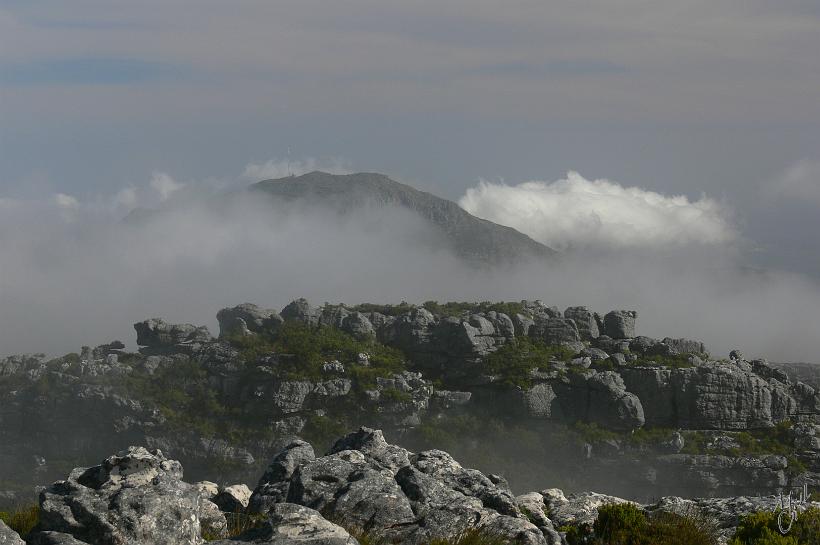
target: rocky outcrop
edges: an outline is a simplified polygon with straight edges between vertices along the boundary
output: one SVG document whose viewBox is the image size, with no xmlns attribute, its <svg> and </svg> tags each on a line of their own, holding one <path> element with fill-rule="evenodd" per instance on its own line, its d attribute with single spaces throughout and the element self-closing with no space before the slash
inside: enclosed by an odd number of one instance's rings
<svg viewBox="0 0 820 545">
<path fill-rule="evenodd" d="M 282 503 L 272 507 L 268 513 L 269 519 L 259 528 L 252 529 L 233 539 L 211 542 L 215 545 L 235 545 L 239 543 L 249 543 L 269 545 L 291 545 L 295 544 L 312 545 L 358 545 L 359 542 L 342 527 L 323 518 L 320 513 L 304 506 L 288 503 Z"/>
<path fill-rule="evenodd" d="M 413 544 L 425 543 L 434 538 L 452 536 L 470 527 L 481 527 L 521 543 L 542 544 L 547 542 L 543 532 L 522 514 L 513 496 L 503 480 L 484 475 L 478 471 L 464 468 L 444 451 L 427 451 L 416 454 L 386 442 L 381 431 L 362 428 L 338 440 L 326 456 L 314 459 L 304 443 L 294 444 L 278 455 L 254 493 L 251 504 L 259 508 L 276 498 L 315 509 L 327 518 L 344 521 L 345 525 L 360 528 L 389 540 Z"/>
<path fill-rule="evenodd" d="M 40 522 L 37 530 L 66 533 L 81 541 L 97 545 L 177 545 L 202 543 L 201 517 L 209 515 L 204 506 L 210 502 L 202 499 L 197 488 L 182 481 L 182 468 L 178 461 L 169 460 L 158 451 L 151 452 L 141 447 L 132 447 L 106 459 L 99 466 L 74 469 L 66 480 L 56 482 L 40 494 Z"/>
<path fill-rule="evenodd" d="M 557 395 L 557 401 L 560 405 L 562 418 L 567 421 L 575 421 L 592 422 L 609 429 L 630 430 L 643 426 L 645 422 L 645 413 L 640 397 L 627 390 L 623 380 L 618 373 L 611 371 L 597 372 L 587 371 L 582 373 L 578 372 L 568 373 L 564 381 L 556 383 L 554 387 Z"/>
<path fill-rule="evenodd" d="M 166 351 L 175 347 L 181 351 L 188 345 L 210 341 L 212 338 L 206 326 L 196 326 L 189 324 L 170 324 L 157 317 L 134 324 L 134 328 L 137 333 L 137 344 L 149 350 Z"/>
<path fill-rule="evenodd" d="M 251 303 L 245 303 L 234 307 L 222 309 L 216 314 L 220 329 L 220 339 L 236 335 L 249 335 L 258 333 L 266 329 L 275 331 L 284 320 L 276 311 L 269 309 L 263 309 Z"/>
<path fill-rule="evenodd" d="M 606 314 L 603 321 L 605 330 L 602 332 L 613 339 L 627 339 L 635 337 L 635 324 L 637 317 L 637 311 L 615 310 Z"/>
<path fill-rule="evenodd" d="M 594 313 L 590 311 L 584 306 L 578 306 L 576 307 L 568 307 L 564 312 L 564 318 L 573 320 L 577 327 L 581 340 L 588 341 L 596 338 L 601 334 L 598 325 L 599 319 Z"/>
<path fill-rule="evenodd" d="M 0 545 L 25 545 L 25 543 L 20 537 L 17 533 L 12 530 L 0 519 Z"/>
<path fill-rule="evenodd" d="M 618 370 L 627 390 L 634 393 L 642 403 L 648 425 L 662 427 L 676 427 L 692 429 L 751 429 L 771 426 L 801 412 L 801 405 L 793 394 L 802 389 L 774 380 L 767 380 L 741 365 L 716 362 L 708 362 L 697 366 L 677 369 L 640 367 L 628 367 Z M 808 398 L 805 402 L 814 403 L 815 392 L 806 391 L 800 396 Z"/>
</svg>

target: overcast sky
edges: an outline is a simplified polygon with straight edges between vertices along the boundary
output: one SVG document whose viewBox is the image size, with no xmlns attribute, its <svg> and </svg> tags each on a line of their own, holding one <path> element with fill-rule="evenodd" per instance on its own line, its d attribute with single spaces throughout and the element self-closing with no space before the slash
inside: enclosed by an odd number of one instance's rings
<svg viewBox="0 0 820 545">
<path fill-rule="evenodd" d="M 0 0 L 0 212 L 11 222 L 10 203 L 51 202 L 63 213 L 82 214 L 80 203 L 102 203 L 126 213 L 150 187 L 159 201 L 195 181 L 221 187 L 280 173 L 288 147 L 301 168 L 323 167 L 341 171 L 378 171 L 456 201 L 477 214 L 518 227 L 534 237 L 561 248 L 601 244 L 667 244 L 695 240 L 734 245 L 744 264 L 799 273 L 811 282 L 820 282 L 820 8 L 818 0 L 650 1 L 362 1 L 230 1 Z M 637 213 L 642 219 L 625 234 L 606 223 L 627 221 Z M 592 206 L 597 227 L 586 220 Z"/>
</svg>

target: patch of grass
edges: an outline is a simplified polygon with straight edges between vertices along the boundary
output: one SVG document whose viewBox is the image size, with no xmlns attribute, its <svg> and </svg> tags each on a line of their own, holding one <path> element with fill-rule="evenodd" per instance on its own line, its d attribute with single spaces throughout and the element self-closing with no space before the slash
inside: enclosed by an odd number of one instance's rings
<svg viewBox="0 0 820 545">
<path fill-rule="evenodd" d="M 301 434 L 304 439 L 313 445 L 317 447 L 317 452 L 322 452 L 328 449 L 338 438 L 343 436 L 349 431 L 350 427 L 345 420 L 339 418 L 335 419 L 327 416 L 311 415 L 307 420 Z"/>
<path fill-rule="evenodd" d="M 681 513 L 659 513 L 649 517 L 639 508 L 632 503 L 604 505 L 598 508 L 598 515 L 592 527 L 585 525 L 562 527 L 562 531 L 566 532 L 567 542 L 571 545 L 591 544 L 600 545 L 718 545 L 717 525 L 697 510 L 691 510 Z"/>
<path fill-rule="evenodd" d="M 820 541 L 820 509 L 812 507 L 800 513 L 787 535 L 781 535 L 777 527 L 777 513 L 766 511 L 752 513 L 742 518 L 735 533 L 729 542 L 730 545 L 817 545 Z"/>
<path fill-rule="evenodd" d="M 364 303 L 349 307 L 347 307 L 349 311 L 367 313 L 374 312 L 389 316 L 400 316 L 418 307 L 403 300 L 401 303 L 395 305 L 387 304 L 382 304 Z"/>
<path fill-rule="evenodd" d="M 203 528 L 201 534 L 202 538 L 206 541 L 213 541 L 238 537 L 248 531 L 262 527 L 268 520 L 268 516 L 261 514 L 250 514 L 239 511 L 232 513 L 225 513 L 227 525 L 227 533 L 219 532 L 211 528 Z"/>
<path fill-rule="evenodd" d="M 530 371 L 534 369 L 550 370 L 556 361 L 568 361 L 573 354 L 571 350 L 561 346 L 551 345 L 525 337 L 516 337 L 485 358 L 483 363 L 486 373 L 500 376 L 501 382 L 508 385 L 526 388 L 531 385 Z"/>
<path fill-rule="evenodd" d="M 331 359 L 336 359 L 344 363 L 346 367 L 354 366 L 360 353 L 367 353 L 370 358 L 370 373 L 379 376 L 387 376 L 392 373 L 399 372 L 405 368 L 405 358 L 399 350 L 377 343 L 358 340 L 337 328 L 326 326 L 312 327 L 299 322 L 288 321 L 275 330 L 263 332 L 253 336 L 241 336 L 230 338 L 229 342 L 240 350 L 240 357 L 248 364 L 253 364 L 264 356 L 273 354 L 286 355 L 280 359 L 274 370 L 280 378 L 291 380 L 302 380 L 319 379 L 323 377 L 322 364 Z"/>
<path fill-rule="evenodd" d="M 486 313 L 492 311 L 505 314 L 511 318 L 517 314 L 529 314 L 520 302 L 491 302 L 487 301 L 481 302 L 454 302 L 440 303 L 436 301 L 425 301 L 422 306 L 427 310 L 436 315 L 458 317 L 465 315 L 481 313 Z"/>
<path fill-rule="evenodd" d="M 9 512 L 0 512 L 0 519 L 11 529 L 17 533 L 22 537 L 26 537 L 39 522 L 40 514 L 40 510 L 39 505 L 28 505 Z"/>
<path fill-rule="evenodd" d="M 490 530 L 480 527 L 472 527 L 466 529 L 455 536 L 447 538 L 440 538 L 431 540 L 429 545 L 509 545 L 510 540 L 494 533 Z"/>
<path fill-rule="evenodd" d="M 671 368 L 685 368 L 694 367 L 693 363 L 689 361 L 689 354 L 678 354 L 680 355 L 666 356 L 660 355 L 646 356 L 642 356 L 630 364 L 632 366 L 645 366 Z"/>
</svg>

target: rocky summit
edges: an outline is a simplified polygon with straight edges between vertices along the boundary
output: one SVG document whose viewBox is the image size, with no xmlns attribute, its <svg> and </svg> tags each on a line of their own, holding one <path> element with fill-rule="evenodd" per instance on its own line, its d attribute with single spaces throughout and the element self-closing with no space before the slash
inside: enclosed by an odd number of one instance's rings
<svg viewBox="0 0 820 545">
<path fill-rule="evenodd" d="M 806 485 L 811 491 L 820 488 L 820 392 L 763 360 L 744 357 L 737 349 L 725 358 L 711 356 L 702 342 L 678 336 L 651 338 L 640 334 L 639 312 L 623 309 L 599 313 L 580 305 L 562 309 L 540 302 L 316 305 L 299 298 L 278 310 L 245 303 L 218 311 L 218 335 L 204 327 L 152 318 L 134 324 L 139 352 L 128 352 L 123 342 L 115 341 L 56 358 L 28 354 L 0 359 L 0 511 L 40 498 L 39 531 L 26 540 L 38 543 L 189 543 L 203 535 L 223 537 L 229 524 L 219 513 L 242 513 L 252 527 L 242 539 L 254 543 L 283 542 L 305 531 L 319 542 L 354 543 L 358 532 L 376 531 L 391 541 L 420 543 L 478 526 L 527 543 L 560 543 L 560 527 L 594 521 L 595 506 L 611 497 L 629 498 L 648 513 L 667 505 L 711 511 L 728 537 L 740 515 L 769 505 L 758 499 Z M 70 470 L 111 453 L 98 467 Z M 668 501 L 653 508 L 660 496 L 701 499 Z M 183 466 L 194 485 L 181 481 Z"/>
<path fill-rule="evenodd" d="M 743 515 L 775 508 L 773 497 L 689 500 L 668 496 L 649 504 L 636 504 L 620 498 L 592 492 L 567 495 L 557 487 L 515 495 L 503 477 L 467 468 L 441 449 L 413 452 L 386 441 L 382 431 L 364 427 L 337 439 L 327 453 L 318 457 L 309 443 L 298 439 L 276 454 L 249 498 L 242 492 L 240 504 L 221 504 L 219 499 L 246 487 L 239 485 L 220 488 L 210 482 L 186 483 L 180 462 L 166 458 L 162 452 L 133 446 L 89 468 L 77 468 L 39 493 L 40 516 L 36 524 L 26 535 L 26 543 L 58 545 L 198 545 L 207 542 L 222 545 L 243 543 L 274 544 L 356 545 L 375 541 L 421 545 L 437 540 L 453 540 L 472 531 L 508 543 L 527 545 L 562 545 L 582 528 L 591 527 L 604 506 L 629 504 L 652 518 L 666 513 L 681 517 L 696 510 L 711 521 L 714 543 L 724 543 L 733 535 Z M 0 543 L 25 543 L 17 534 L 0 522 Z"/>
</svg>

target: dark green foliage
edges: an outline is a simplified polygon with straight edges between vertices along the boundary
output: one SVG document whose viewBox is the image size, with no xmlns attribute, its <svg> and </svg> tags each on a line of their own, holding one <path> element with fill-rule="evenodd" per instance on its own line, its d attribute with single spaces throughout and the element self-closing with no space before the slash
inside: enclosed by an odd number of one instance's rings
<svg viewBox="0 0 820 545">
<path fill-rule="evenodd" d="M 598 514 L 593 526 L 595 535 L 603 543 L 615 545 L 628 545 L 641 543 L 643 537 L 646 532 L 648 522 L 642 511 L 634 505 L 629 503 L 611 504 L 599 507 Z"/>
<path fill-rule="evenodd" d="M 364 303 L 349 307 L 346 307 L 349 311 L 366 313 L 375 312 L 389 316 L 398 316 L 406 313 L 416 308 L 416 305 L 410 304 L 404 301 L 396 305 L 384 304 Z"/>
<path fill-rule="evenodd" d="M 274 370 L 280 378 L 292 380 L 317 379 L 322 377 L 322 364 L 331 359 L 337 359 L 347 366 L 356 361 L 359 353 L 367 353 L 370 357 L 370 372 L 376 376 L 386 376 L 404 369 L 404 357 L 399 350 L 381 344 L 361 341 L 338 329 L 326 326 L 312 327 L 299 322 L 289 321 L 281 325 L 278 329 L 247 337 L 241 336 L 229 339 L 231 343 L 240 350 L 240 357 L 249 364 L 253 364 L 265 355 L 277 354 L 281 356 Z"/>
<path fill-rule="evenodd" d="M 472 314 L 494 311 L 512 317 L 516 314 L 528 314 L 525 310 L 522 303 L 512 302 L 501 302 L 493 303 L 488 301 L 480 302 L 455 302 L 439 303 L 436 301 L 425 301 L 422 306 L 435 315 L 446 316 L 459 317 Z"/>
<path fill-rule="evenodd" d="M 631 503 L 604 505 L 598 508 L 598 515 L 591 529 L 587 525 L 563 527 L 561 530 L 566 532 L 569 545 L 580 545 L 586 543 L 600 545 L 717 545 L 717 526 L 696 509 L 681 513 L 658 513 L 649 517 L 639 508 Z"/>
<path fill-rule="evenodd" d="M 548 370 L 552 368 L 555 361 L 568 361 L 572 355 L 572 351 L 561 346 L 551 345 L 525 337 L 518 337 L 503 345 L 496 351 L 485 358 L 484 366 L 487 373 L 500 376 L 502 383 L 515 386 L 528 387 L 531 383 L 530 371 L 533 369 Z"/>
<path fill-rule="evenodd" d="M 820 509 L 812 507 L 799 514 L 787 535 L 781 535 L 777 527 L 777 513 L 766 511 L 755 512 L 742 518 L 734 535 L 728 545 L 820 545 Z"/>
<path fill-rule="evenodd" d="M 39 521 L 40 513 L 40 509 L 38 505 L 28 505 L 15 510 L 11 512 L 0 512 L 0 519 L 11 529 L 23 537 L 27 536 Z"/>
<path fill-rule="evenodd" d="M 689 361 L 690 354 L 678 354 L 680 355 L 668 356 L 657 355 L 649 356 L 641 356 L 639 359 L 629 364 L 633 366 L 646 366 L 672 368 L 684 368 L 693 367 L 693 363 Z"/>
<path fill-rule="evenodd" d="M 208 529 L 203 528 L 201 535 L 205 541 L 214 541 L 226 538 L 235 538 L 251 530 L 262 527 L 269 520 L 266 514 L 250 514 L 239 511 L 232 513 L 225 513 L 227 525 L 227 535 L 223 536 Z"/>
<path fill-rule="evenodd" d="M 348 423 L 342 419 L 335 419 L 327 416 L 313 415 L 308 418 L 304 428 L 301 433 L 302 437 L 316 447 L 317 453 L 326 452 L 339 437 L 343 436 L 351 429 Z"/>
</svg>

